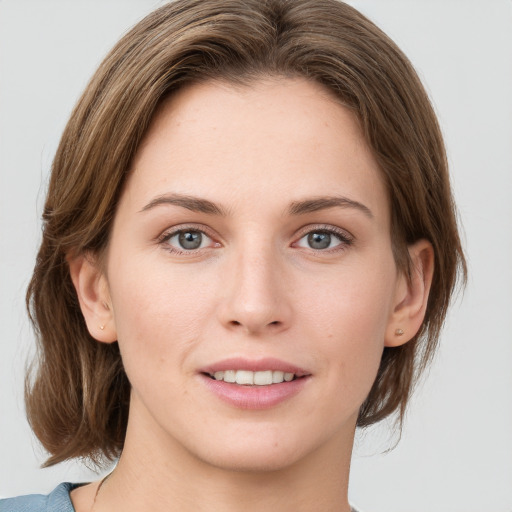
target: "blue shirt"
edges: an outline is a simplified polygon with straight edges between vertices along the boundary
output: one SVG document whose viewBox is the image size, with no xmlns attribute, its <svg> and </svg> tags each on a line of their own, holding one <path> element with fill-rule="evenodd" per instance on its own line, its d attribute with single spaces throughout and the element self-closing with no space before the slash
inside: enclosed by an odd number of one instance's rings
<svg viewBox="0 0 512 512">
<path fill-rule="evenodd" d="M 34 494 L 0 500 L 0 512 L 75 512 L 69 493 L 75 488 L 80 486 L 80 484 L 62 483 L 48 495 Z"/>
<path fill-rule="evenodd" d="M 4 499 L 0 499 L 0 512 L 75 512 L 69 493 L 82 484 L 61 483 L 48 495 L 34 494 L 11 498 Z M 358 512 L 353 507 L 351 512 Z"/>
</svg>

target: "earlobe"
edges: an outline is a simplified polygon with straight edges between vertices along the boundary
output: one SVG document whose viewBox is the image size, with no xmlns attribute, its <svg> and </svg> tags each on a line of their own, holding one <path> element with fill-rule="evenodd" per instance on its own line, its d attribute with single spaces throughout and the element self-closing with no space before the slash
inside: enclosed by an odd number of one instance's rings
<svg viewBox="0 0 512 512">
<path fill-rule="evenodd" d="M 409 276 L 401 275 L 397 284 L 395 297 L 394 308 L 391 314 L 385 337 L 385 346 L 392 347 L 400 346 L 411 340 L 418 332 L 422 324 L 425 314 L 433 275 L 434 263 L 434 251 L 431 243 L 423 239 L 408 247 L 411 264 Z"/>
<path fill-rule="evenodd" d="M 92 256 L 87 254 L 83 254 L 75 257 L 68 256 L 67 260 L 69 265 L 70 275 L 76 291 L 82 313 L 86 322 L 88 330 L 92 337 L 101 342 L 107 343 L 111 343 L 117 340 L 117 336 L 115 326 L 115 321 L 111 303 L 107 280 L 104 274 L 101 270 Z"/>
</svg>

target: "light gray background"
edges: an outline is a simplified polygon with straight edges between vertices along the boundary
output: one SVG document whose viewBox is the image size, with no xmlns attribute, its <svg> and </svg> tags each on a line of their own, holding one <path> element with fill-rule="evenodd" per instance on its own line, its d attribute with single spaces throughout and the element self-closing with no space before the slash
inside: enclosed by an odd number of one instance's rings
<svg viewBox="0 0 512 512">
<path fill-rule="evenodd" d="M 353 0 L 354 4 L 394 38 L 419 70 L 436 107 L 447 142 L 454 186 L 464 229 L 470 276 L 467 292 L 451 311 L 438 356 L 428 378 L 414 397 L 401 442 L 390 454 L 382 453 L 396 441 L 384 425 L 357 437 L 350 489 L 352 501 L 368 512 L 512 512 L 512 39 L 512 1 L 506 0 Z M 37 466 L 45 459 L 24 418 L 22 385 L 25 361 L 34 343 L 24 309 L 24 296 L 40 236 L 40 217 L 49 167 L 61 132 L 76 99 L 105 53 L 126 29 L 161 2 L 154 0 L 0 0 L 0 447 L 0 496 L 49 491 L 60 481 L 86 481 L 96 477 L 78 464 L 70 463 L 42 471 Z"/>
</svg>

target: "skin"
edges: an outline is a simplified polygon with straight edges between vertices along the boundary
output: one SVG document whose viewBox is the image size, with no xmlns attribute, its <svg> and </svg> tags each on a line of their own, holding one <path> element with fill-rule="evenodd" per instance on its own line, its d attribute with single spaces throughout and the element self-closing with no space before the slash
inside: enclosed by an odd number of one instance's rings
<svg viewBox="0 0 512 512">
<path fill-rule="evenodd" d="M 414 271 L 410 282 L 396 268 L 391 249 L 389 200 L 379 169 L 352 113 L 334 100 L 322 86 L 300 79 L 267 79 L 240 88 L 218 81 L 187 87 L 161 106 L 139 150 L 117 211 L 104 265 L 95 265 L 93 257 L 76 257 L 69 266 L 90 333 L 100 342 L 118 341 L 132 390 L 127 439 L 118 466 L 100 490 L 93 510 L 260 511 L 272 506 L 285 511 L 349 511 L 347 496 L 350 457 L 358 411 L 373 384 L 384 346 L 404 344 L 415 335 L 423 319 L 432 272 L 432 246 L 423 240 L 409 248 Z M 222 401 L 205 386 L 199 369 L 228 357 L 262 358 L 274 357 L 308 370 L 309 378 L 298 394 L 267 410 L 244 410 Z M 224 214 L 193 210 L 182 205 L 157 202 L 170 193 L 212 201 Z M 290 210 L 298 202 L 322 197 L 343 197 L 352 202 L 299 213 Z M 98 483 L 76 489 L 71 496 L 77 512 L 91 510 Z M 175 235 L 178 229 L 204 233 L 201 249 L 186 251 Z M 310 233 L 323 233 L 331 243 L 326 250 L 311 246 Z M 397 337 L 397 327 L 406 332 Z"/>
</svg>

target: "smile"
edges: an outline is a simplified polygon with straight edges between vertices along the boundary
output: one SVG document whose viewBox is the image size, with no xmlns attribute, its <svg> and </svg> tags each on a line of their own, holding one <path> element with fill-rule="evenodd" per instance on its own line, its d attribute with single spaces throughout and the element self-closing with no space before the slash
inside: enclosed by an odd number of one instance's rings
<svg viewBox="0 0 512 512">
<path fill-rule="evenodd" d="M 279 384 L 283 382 L 290 382 L 298 377 L 293 373 L 276 370 L 250 371 L 248 370 L 226 370 L 224 371 L 217 371 L 212 374 L 209 374 L 212 379 L 229 383 L 234 383 L 247 386 L 268 386 L 274 384 Z"/>
<path fill-rule="evenodd" d="M 234 357 L 221 360 L 199 369 L 200 380 L 212 394 L 225 403 L 238 409 L 255 410 L 260 410 L 272 408 L 291 399 L 309 386 L 313 376 L 311 372 L 294 364 L 277 358 L 269 357 L 255 359 L 243 357 Z"/>
</svg>

